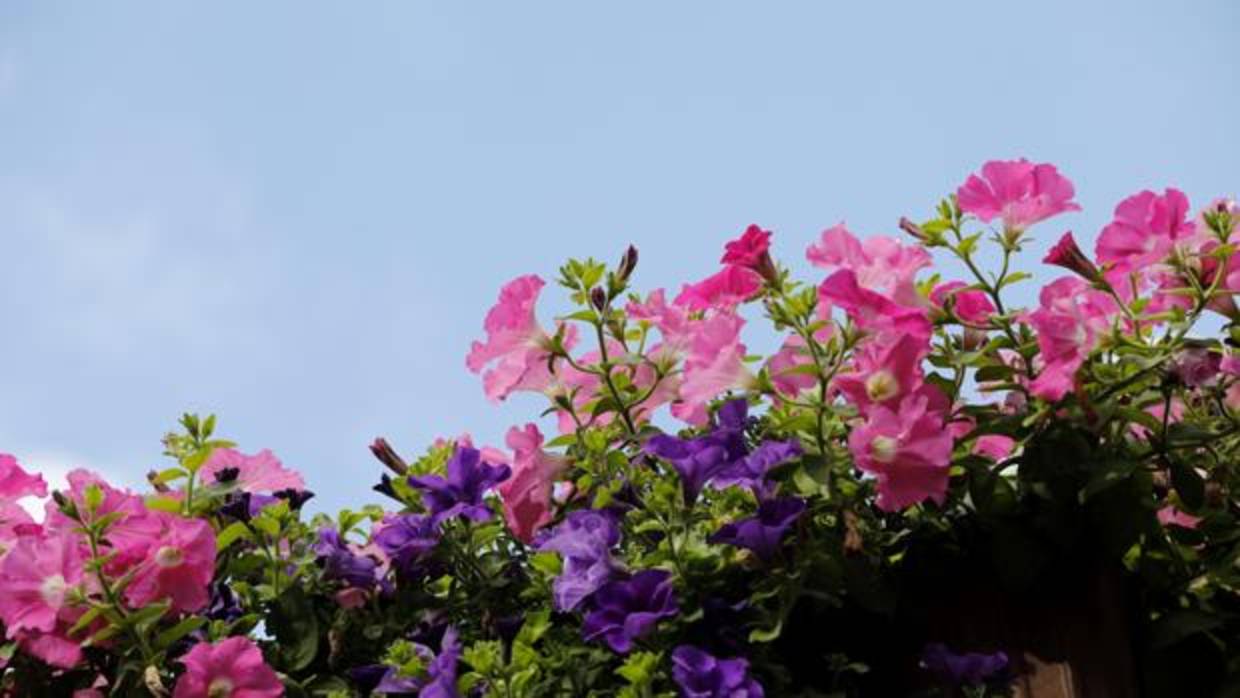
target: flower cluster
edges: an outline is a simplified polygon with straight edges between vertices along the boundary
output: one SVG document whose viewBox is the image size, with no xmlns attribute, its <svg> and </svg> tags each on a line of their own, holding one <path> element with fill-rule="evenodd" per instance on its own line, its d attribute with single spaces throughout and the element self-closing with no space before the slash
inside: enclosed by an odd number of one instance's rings
<svg viewBox="0 0 1240 698">
<path fill-rule="evenodd" d="M 1133 666 L 1158 668 L 1124 680 L 1156 696 L 1172 672 L 1180 695 L 1207 695 L 1240 676 L 1240 488 L 1240 254 L 1236 253 L 1237 204 L 1221 198 L 1195 211 L 1180 190 L 1142 191 L 1120 202 L 1089 255 L 1070 233 L 1041 235 L 1055 217 L 1080 210 L 1074 185 L 1055 166 L 1016 160 L 987 162 L 923 220 L 900 219 L 900 236 L 858 236 L 840 222 L 803 249 L 814 278 L 798 281 L 775 253 L 773 232 L 753 224 L 725 244 L 715 273 L 675 289 L 635 290 L 637 251 L 630 247 L 615 266 L 570 259 L 556 279 L 573 304 L 561 317 L 538 319 L 544 278 L 525 274 L 504 285 L 465 361 L 492 402 L 527 392 L 545 399 L 544 421 L 515 424 L 497 448 L 463 437 L 439 440 L 412 459 L 381 438 L 370 449 L 385 469 L 374 489 L 387 504 L 311 516 L 305 480 L 268 450 L 249 455 L 215 435 L 215 419 L 186 415 L 163 443 L 173 466 L 149 475 L 150 490 L 136 493 L 79 470 L 55 493 L 29 465 L 0 454 L 0 619 L 5 637 L 0 694 L 201 697 L 413 695 L 423 696 L 660 696 L 758 698 L 767 695 L 1005 695 L 1039 650 L 1005 632 L 961 642 L 955 627 L 988 628 L 967 590 L 1052 608 L 1066 589 L 1091 588 L 1092 573 L 1123 581 L 1124 617 L 1139 625 Z M 1049 249 L 1040 268 L 1060 274 L 1035 290 L 1021 252 L 1034 244 Z M 961 609 L 960 624 L 937 621 L 928 606 Z M 30 499 L 45 499 L 42 518 L 26 513 Z M 961 277 L 933 274 L 936 261 Z"/>
</svg>

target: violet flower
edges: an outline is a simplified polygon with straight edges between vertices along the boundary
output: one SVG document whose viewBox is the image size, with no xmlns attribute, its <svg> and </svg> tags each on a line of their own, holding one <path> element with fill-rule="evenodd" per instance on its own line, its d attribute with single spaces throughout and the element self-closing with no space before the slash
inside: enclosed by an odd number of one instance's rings
<svg viewBox="0 0 1240 698">
<path fill-rule="evenodd" d="M 673 676 L 679 688 L 681 698 L 764 698 L 764 691 L 761 684 L 748 675 L 748 661 L 742 658 L 719 659 L 692 645 L 680 645 L 672 652 Z"/>
<path fill-rule="evenodd" d="M 409 478 L 409 485 L 423 491 L 423 498 L 431 513 L 433 522 L 437 525 L 443 521 L 460 515 L 477 522 L 491 519 L 492 512 L 483 500 L 485 492 L 510 477 L 511 471 L 508 465 L 495 465 L 482 461 L 480 451 L 459 445 L 446 466 L 447 478 L 436 475 L 414 476 Z"/>
<path fill-rule="evenodd" d="M 417 514 L 408 514 L 387 520 L 373 535 L 374 542 L 392 561 L 395 567 L 406 575 L 410 575 L 415 564 L 433 549 L 440 540 L 431 517 Z"/>
<path fill-rule="evenodd" d="M 924 648 L 921 660 L 921 666 L 946 683 L 957 686 L 964 685 L 976 685 L 1005 679 L 1009 661 L 1007 655 L 1001 651 L 992 654 L 974 653 L 957 654 L 941 643 L 931 643 Z"/>
<path fill-rule="evenodd" d="M 779 552 L 782 540 L 788 529 L 802 514 L 806 507 L 804 500 L 794 497 L 784 497 L 760 502 L 756 515 L 725 525 L 709 538 L 709 543 L 726 544 L 750 550 L 765 562 L 770 562 Z"/>
<path fill-rule="evenodd" d="M 660 619 L 676 616 L 679 610 L 673 588 L 671 574 L 664 570 L 653 569 L 639 572 L 627 579 L 609 582 L 597 591 L 592 598 L 593 610 L 586 616 L 583 626 L 583 638 L 588 641 L 602 639 L 615 653 L 626 654 L 633 648 L 634 641 L 652 632 Z"/>
<path fill-rule="evenodd" d="M 348 546 L 334 527 L 326 526 L 319 530 L 318 540 L 312 547 L 322 568 L 325 578 L 344 581 L 349 587 L 371 588 L 376 580 L 377 562 L 370 557 L 355 554 Z"/>
<path fill-rule="evenodd" d="M 456 687 L 458 662 L 461 655 L 461 648 L 455 628 L 449 626 L 442 639 L 440 652 L 436 656 L 425 646 L 417 645 L 418 654 L 427 660 L 426 676 L 401 676 L 395 668 L 389 668 L 373 690 L 380 694 L 404 694 L 417 692 L 418 698 L 460 698 Z"/>
<path fill-rule="evenodd" d="M 605 511 L 585 509 L 572 512 L 542 540 L 538 549 L 559 552 L 563 561 L 561 573 L 553 583 L 553 600 L 557 611 L 566 612 L 572 610 L 612 578 L 616 569 L 609 550 L 620 542 L 620 532 L 613 517 Z"/>
</svg>

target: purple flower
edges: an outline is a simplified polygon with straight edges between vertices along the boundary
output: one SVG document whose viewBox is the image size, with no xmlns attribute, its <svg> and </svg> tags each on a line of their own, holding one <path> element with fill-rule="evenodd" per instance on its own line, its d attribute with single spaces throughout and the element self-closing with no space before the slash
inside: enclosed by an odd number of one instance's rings
<svg viewBox="0 0 1240 698">
<path fill-rule="evenodd" d="M 941 643 L 931 643 L 923 650 L 921 665 L 944 682 L 954 685 L 975 685 L 1004 679 L 1009 660 L 1006 654 L 1001 651 L 990 654 L 974 653 L 956 654 Z"/>
<path fill-rule="evenodd" d="M 760 499 L 768 498 L 774 494 L 773 484 L 767 481 L 767 476 L 771 470 L 802 455 L 802 449 L 799 442 L 795 440 L 786 441 L 767 441 L 762 443 L 748 455 L 715 478 L 712 485 L 721 488 L 733 485 L 748 486 Z"/>
<path fill-rule="evenodd" d="M 401 676 L 395 668 L 389 668 L 374 688 L 374 692 L 382 694 L 403 694 L 417 692 L 418 698 L 460 698 L 456 689 L 457 667 L 461 652 L 457 631 L 449 625 L 442 639 L 440 652 L 436 656 L 424 645 L 416 645 L 417 653 L 427 661 L 426 677 Z"/>
<path fill-rule="evenodd" d="M 494 465 L 481 461 L 480 451 L 473 448 L 459 446 L 446 466 L 447 478 L 436 475 L 414 476 L 409 478 L 409 485 L 423 491 L 423 498 L 431 512 L 433 521 L 436 525 L 452 517 L 462 516 L 475 521 L 491 519 L 492 513 L 483 500 L 485 492 L 510 476 L 511 471 L 508 465 Z"/>
<path fill-rule="evenodd" d="M 634 641 L 650 633 L 661 619 L 674 616 L 679 611 L 669 571 L 657 570 L 642 570 L 628 579 L 611 581 L 598 590 L 592 598 L 593 610 L 586 616 L 583 626 L 583 638 L 588 641 L 602 639 L 615 652 L 625 654 L 632 649 Z"/>
<path fill-rule="evenodd" d="M 620 532 L 613 517 L 608 512 L 597 510 L 577 510 L 568 514 L 563 522 L 554 528 L 539 545 L 539 549 L 559 552 L 563 561 L 561 573 L 553 583 L 553 595 L 556 609 L 562 612 L 571 611 L 613 577 L 615 569 L 609 550 L 620 541 Z"/>
<path fill-rule="evenodd" d="M 680 645 L 672 652 L 673 674 L 682 698 L 763 698 L 764 692 L 761 684 L 748 675 L 748 661 L 742 658 L 719 659 L 692 645 Z"/>
<path fill-rule="evenodd" d="M 1183 350 L 1174 358 L 1170 368 L 1171 373 L 1184 385 L 1191 388 L 1207 386 L 1215 383 L 1221 370 L 1222 356 L 1205 348 L 1195 347 Z"/>
<path fill-rule="evenodd" d="M 386 521 L 374 534 L 373 539 L 375 543 L 392 561 L 396 568 L 407 575 L 411 573 L 414 565 L 437 545 L 439 537 L 431 517 L 417 514 L 407 514 Z"/>
<path fill-rule="evenodd" d="M 344 581 L 349 586 L 364 588 L 369 588 L 375 584 L 377 564 L 372 558 L 353 553 L 334 527 L 326 526 L 319 530 L 318 540 L 312 547 L 323 570 L 324 578 Z"/>
<path fill-rule="evenodd" d="M 765 562 L 769 562 L 779 552 L 782 539 L 788 529 L 804 512 L 806 505 L 803 500 L 795 497 L 783 497 L 760 502 L 756 515 L 723 526 L 708 540 L 713 543 L 726 544 L 750 550 Z"/>
</svg>

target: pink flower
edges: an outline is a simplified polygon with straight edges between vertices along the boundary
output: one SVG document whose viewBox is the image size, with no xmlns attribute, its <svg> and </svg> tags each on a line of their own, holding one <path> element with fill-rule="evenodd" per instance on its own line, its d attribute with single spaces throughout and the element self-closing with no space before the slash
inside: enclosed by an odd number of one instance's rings
<svg viewBox="0 0 1240 698">
<path fill-rule="evenodd" d="M 819 288 L 819 300 L 822 305 L 840 307 L 861 328 L 874 334 L 891 338 L 904 334 L 930 335 L 932 327 L 923 309 L 900 305 L 880 293 L 861 287 L 854 272 L 850 269 L 841 269 L 824 280 Z"/>
<path fill-rule="evenodd" d="M 945 308 L 950 299 L 955 317 L 972 325 L 987 325 L 996 309 L 985 292 L 971 287 L 961 281 L 952 281 L 937 285 L 931 293 L 931 301 L 940 308 Z"/>
<path fill-rule="evenodd" d="M 902 244 L 896 239 L 883 236 L 873 236 L 861 241 L 849 232 L 842 223 L 824 231 L 819 242 L 807 249 L 806 258 L 816 266 L 828 269 L 847 269 L 854 272 L 859 286 L 864 289 L 884 292 L 899 305 L 912 306 L 921 304 L 914 283 L 915 273 L 931 264 L 930 254 L 920 246 Z"/>
<path fill-rule="evenodd" d="M 865 415 L 876 405 L 895 407 L 907 396 L 917 391 L 923 384 L 922 362 L 930 350 L 929 335 L 905 334 L 892 344 L 868 342 L 858 349 L 854 358 L 852 370 L 837 376 L 832 385 L 840 391 Z"/>
<path fill-rule="evenodd" d="M 47 495 L 47 485 L 40 474 L 30 474 L 23 470 L 13 456 L 6 454 L 0 454 L 0 498 L 13 501 L 29 496 L 43 497 Z"/>
<path fill-rule="evenodd" d="M 201 481 L 208 484 L 215 483 L 223 471 L 237 470 L 233 480 L 241 490 L 252 493 L 261 492 L 273 492 L 286 489 L 305 490 L 305 484 L 301 475 L 295 471 L 284 468 L 280 460 L 269 450 L 265 449 L 251 456 L 247 456 L 234 449 L 225 448 L 214 450 L 197 474 Z"/>
<path fill-rule="evenodd" d="M 1027 315 L 1026 319 L 1034 328 L 1041 352 L 1042 370 L 1030 386 L 1031 393 L 1047 400 L 1058 400 L 1072 389 L 1076 372 L 1096 347 L 1101 336 L 1110 329 L 1112 318 L 1117 311 L 1114 301 L 1104 293 L 1091 289 L 1088 284 L 1076 277 L 1062 277 L 1044 288 L 1040 295 L 1041 307 Z"/>
<path fill-rule="evenodd" d="M 66 534 L 46 536 L 22 536 L 0 563 L 0 614 L 10 638 L 23 631 L 52 632 L 57 626 L 58 617 L 69 610 L 71 591 L 83 582 L 83 557 L 76 538 Z"/>
<path fill-rule="evenodd" d="M 156 514 L 146 508 L 143 498 L 126 490 L 113 487 L 95 473 L 82 469 L 75 469 L 68 474 L 69 489 L 61 493 L 72 501 L 81 513 L 86 511 L 85 494 L 88 487 L 97 487 L 102 495 L 102 500 L 95 513 L 96 519 L 111 515 L 112 519 L 102 551 L 111 554 L 106 570 L 113 575 L 121 575 L 146 557 L 147 548 L 163 529 Z M 45 527 L 52 532 L 70 532 L 79 525 L 61 512 L 54 502 L 49 501 L 46 506 Z"/>
<path fill-rule="evenodd" d="M 983 165 L 980 177 L 973 173 L 957 191 L 957 201 L 962 212 L 973 214 L 986 223 L 999 216 L 1002 220 L 1007 231 L 1023 231 L 1032 225 L 1065 211 L 1079 211 L 1081 207 L 1072 200 L 1075 192 L 1072 183 L 1051 164 L 1034 164 L 1023 158 L 1009 161 L 989 161 Z"/>
<path fill-rule="evenodd" d="M 1009 436 L 998 434 L 987 434 L 977 438 L 973 447 L 973 453 L 989 458 L 997 462 L 1001 461 L 1010 455 L 1015 445 L 1015 440 Z"/>
<path fill-rule="evenodd" d="M 697 425 L 705 424 L 708 417 L 706 407 L 711 400 L 728 390 L 754 387 L 755 377 L 745 364 L 746 346 L 740 342 L 740 331 L 745 321 L 735 314 L 718 313 L 710 316 L 695 325 L 688 352 L 684 362 L 683 381 L 680 387 L 680 402 L 672 405 L 672 413 L 681 420 Z"/>
<path fill-rule="evenodd" d="M 762 279 L 758 274 L 743 266 L 727 265 L 721 271 L 695 284 L 686 284 L 674 301 L 675 305 L 682 306 L 690 310 L 699 311 L 714 309 L 730 311 L 757 293 L 762 288 Z"/>
<path fill-rule="evenodd" d="M 1185 404 L 1178 398 L 1172 398 L 1169 412 L 1165 412 L 1164 403 L 1159 402 L 1147 407 L 1144 411 L 1153 417 L 1156 421 L 1161 423 L 1166 413 L 1167 422 L 1172 424 L 1182 421 L 1185 411 Z M 1132 435 L 1141 439 L 1148 439 L 1151 434 L 1150 429 L 1143 424 L 1135 422 L 1129 425 L 1129 430 Z"/>
<path fill-rule="evenodd" d="M 484 390 L 488 398 L 496 402 L 503 400 L 514 391 L 541 391 L 551 383 L 552 377 L 547 367 L 549 354 L 547 348 L 551 338 L 541 327 L 536 319 L 535 308 L 538 296 L 545 282 L 535 274 L 515 278 L 502 288 L 497 303 L 487 314 L 484 325 L 487 336 L 486 344 L 474 341 L 466 360 L 468 369 L 475 373 L 483 372 Z M 566 349 L 571 343 L 571 338 L 565 338 Z"/>
<path fill-rule="evenodd" d="M 650 294 L 645 303 L 631 302 L 626 306 L 627 315 L 632 319 L 648 323 L 659 330 L 663 340 L 657 349 L 653 348 L 649 353 L 653 357 L 672 359 L 678 359 L 688 348 L 692 335 L 692 323 L 687 310 L 679 304 L 667 304 L 664 289 L 658 289 Z"/>
<path fill-rule="evenodd" d="M 137 608 L 165 598 L 170 600 L 175 611 L 195 612 L 206 606 L 209 599 L 209 586 L 213 578 L 216 553 L 215 535 L 209 523 L 200 519 L 186 519 L 172 514 L 161 514 L 162 532 L 147 546 L 147 559 L 137 567 L 133 581 L 124 593 L 131 606 Z"/>
<path fill-rule="evenodd" d="M 1164 526 L 1176 526 L 1189 529 L 1195 529 L 1202 519 L 1201 518 L 1182 511 L 1171 505 L 1168 505 L 1161 508 L 1157 513 L 1158 521 Z"/>
<path fill-rule="evenodd" d="M 1179 190 L 1167 188 L 1161 196 L 1147 189 L 1128 198 L 1117 204 L 1113 221 L 1103 228 L 1096 243 L 1096 255 L 1100 262 L 1109 263 L 1115 272 L 1135 271 L 1163 262 L 1178 241 L 1192 236 L 1195 226 L 1188 218 L 1189 204 L 1187 197 Z"/>
<path fill-rule="evenodd" d="M 265 663 L 261 650 L 248 638 L 235 636 L 213 643 L 202 642 L 195 645 L 179 661 L 186 667 L 186 671 L 178 680 L 173 693 L 173 698 L 278 698 L 284 695 L 284 687 L 273 669 Z"/>
<path fill-rule="evenodd" d="M 19 646 L 23 652 L 40 659 L 51 666 L 63 668 L 73 668 L 81 662 L 83 655 L 81 645 L 68 636 L 68 631 L 83 611 L 75 611 L 67 615 L 62 613 L 55 630 L 51 632 L 23 631 L 17 634 L 16 638 Z M 102 628 L 104 621 L 100 619 L 81 632 L 81 636 L 88 637 Z"/>
<path fill-rule="evenodd" d="M 811 370 L 814 364 L 804 339 L 800 335 L 792 334 L 787 337 L 779 350 L 769 358 L 766 365 L 773 385 L 778 393 L 786 397 L 793 398 L 818 385 L 818 378 Z"/>
<path fill-rule="evenodd" d="M 870 412 L 866 422 L 854 429 L 849 438 L 849 447 L 858 468 L 878 477 L 878 507 L 886 511 L 898 511 L 928 499 L 943 503 L 948 485 L 951 455 L 953 444 L 952 436 L 945 427 L 942 413 L 928 410 L 929 401 L 925 396 L 915 395 L 904 398 L 896 411 L 878 404 Z"/>
<path fill-rule="evenodd" d="M 725 253 L 720 261 L 725 264 L 746 267 L 757 271 L 763 264 L 764 260 L 769 260 L 769 251 L 771 232 L 762 229 L 756 225 L 750 225 L 739 238 L 725 244 Z"/>
<path fill-rule="evenodd" d="M 522 429 L 514 427 L 508 431 L 506 442 L 509 448 L 513 450 L 512 466 L 513 472 L 512 477 L 499 485 L 497 489 L 504 505 L 505 518 L 510 529 L 517 538 L 528 544 L 532 542 L 536 532 L 551 521 L 553 483 L 567 466 L 567 461 L 542 450 L 543 436 L 535 424 L 528 424 Z"/>
<path fill-rule="evenodd" d="M 1090 281 L 1097 281 L 1102 278 L 1099 270 L 1080 248 L 1075 241 L 1071 231 L 1067 231 L 1051 249 L 1043 259 L 1043 263 L 1056 265 L 1067 269 Z"/>
</svg>

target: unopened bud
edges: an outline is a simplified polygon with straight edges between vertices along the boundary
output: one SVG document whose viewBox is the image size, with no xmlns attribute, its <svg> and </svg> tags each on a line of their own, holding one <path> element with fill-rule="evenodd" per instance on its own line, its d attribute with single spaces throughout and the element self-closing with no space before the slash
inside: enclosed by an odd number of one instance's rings
<svg viewBox="0 0 1240 698">
<path fill-rule="evenodd" d="M 1056 265 L 1070 270 L 1091 282 L 1099 282 L 1102 278 L 1101 273 L 1093 262 L 1087 257 L 1074 240 L 1071 231 L 1067 231 L 1051 249 L 1043 260 L 1044 263 Z"/>
<path fill-rule="evenodd" d="M 147 480 L 155 490 L 160 493 L 166 493 L 170 491 L 170 489 L 166 483 L 159 477 L 159 472 L 152 470 L 147 473 Z"/>
<path fill-rule="evenodd" d="M 918 240 L 923 242 L 927 241 L 928 237 L 923 229 L 918 225 L 906 217 L 901 217 L 898 224 L 901 230 Z"/>
<path fill-rule="evenodd" d="M 618 278 L 621 282 L 627 282 L 636 267 L 638 260 L 638 252 L 635 246 L 629 245 L 621 259 L 619 266 L 616 273 Z"/>
<path fill-rule="evenodd" d="M 382 463 L 397 475 L 403 475 L 408 471 L 408 466 L 403 460 L 394 450 L 384 437 L 377 437 L 369 447 L 373 455 Z"/>
<path fill-rule="evenodd" d="M 595 287 L 590 294 L 590 300 L 595 309 L 601 312 L 605 309 L 607 302 L 607 293 L 600 287 Z"/>
</svg>

